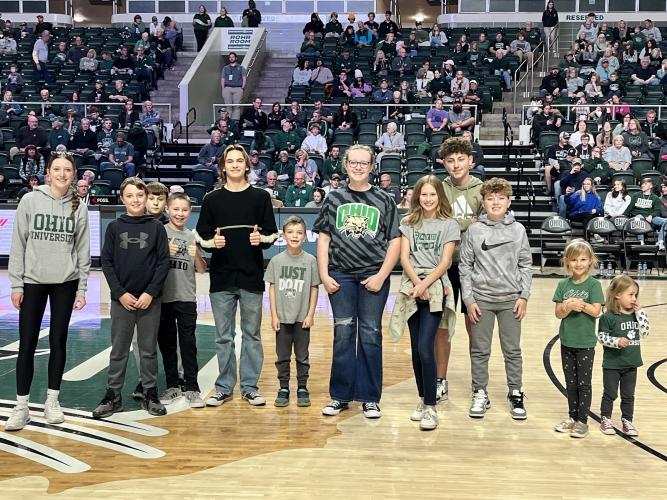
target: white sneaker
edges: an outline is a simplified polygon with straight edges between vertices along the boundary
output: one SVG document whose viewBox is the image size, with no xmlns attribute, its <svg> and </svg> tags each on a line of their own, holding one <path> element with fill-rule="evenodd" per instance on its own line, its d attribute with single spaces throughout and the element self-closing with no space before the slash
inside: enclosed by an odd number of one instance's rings
<svg viewBox="0 0 667 500">
<path fill-rule="evenodd" d="M 250 405 L 255 406 L 262 406 L 266 405 L 266 401 L 264 397 L 258 392 L 249 392 L 242 395 L 242 399 L 247 400 Z"/>
<path fill-rule="evenodd" d="M 431 408 L 427 408 L 424 412 L 422 418 L 420 422 L 420 430 L 433 430 L 437 428 L 439 422 L 437 412 Z"/>
<path fill-rule="evenodd" d="M 436 391 L 436 403 L 440 403 L 440 402 L 448 400 L 448 383 L 447 379 L 437 382 Z"/>
<path fill-rule="evenodd" d="M 172 403 L 178 399 L 182 397 L 182 392 L 180 388 L 176 387 L 170 387 L 165 390 L 158 400 L 164 405 L 168 405 Z"/>
<path fill-rule="evenodd" d="M 5 431 L 16 431 L 20 430 L 26 426 L 31 420 L 30 418 L 28 406 L 23 406 L 19 407 L 17 404 L 14 408 L 10 417 L 5 423 Z"/>
<path fill-rule="evenodd" d="M 421 400 L 415 410 L 411 413 L 410 419 L 413 421 L 421 421 L 425 412 L 426 408 L 423 402 Z"/>
<path fill-rule="evenodd" d="M 47 399 L 44 406 L 44 417 L 49 424 L 59 424 L 64 422 L 65 418 L 61 408 L 57 399 Z"/>
<path fill-rule="evenodd" d="M 469 416 L 473 418 L 483 418 L 487 410 L 490 408 L 491 404 L 486 392 L 481 388 L 473 393 L 471 404 L 469 411 Z"/>
</svg>

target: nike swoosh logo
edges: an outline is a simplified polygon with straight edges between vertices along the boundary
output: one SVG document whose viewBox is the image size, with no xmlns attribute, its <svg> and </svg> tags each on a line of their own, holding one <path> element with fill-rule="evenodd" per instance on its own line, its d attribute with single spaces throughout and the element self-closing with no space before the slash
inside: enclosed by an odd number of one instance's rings
<svg viewBox="0 0 667 500">
<path fill-rule="evenodd" d="M 481 246 L 481 247 L 483 251 L 487 251 L 510 243 L 512 243 L 509 241 L 504 242 L 500 243 L 491 245 L 487 245 L 485 240 Z"/>
</svg>

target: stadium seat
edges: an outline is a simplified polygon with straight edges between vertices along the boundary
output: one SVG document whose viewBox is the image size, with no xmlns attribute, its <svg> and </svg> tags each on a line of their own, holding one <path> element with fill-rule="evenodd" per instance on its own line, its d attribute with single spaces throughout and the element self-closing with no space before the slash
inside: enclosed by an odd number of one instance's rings
<svg viewBox="0 0 667 500">
<path fill-rule="evenodd" d="M 666 257 L 658 255 L 658 247 L 656 243 L 657 233 L 651 225 L 643 219 L 631 218 L 624 223 L 623 230 L 623 248 L 626 267 L 626 271 L 630 272 L 633 263 L 643 262 L 652 263 L 652 266 L 657 270 L 657 274 L 660 275 L 660 258 L 664 259 Z M 641 236 L 645 239 L 641 245 L 637 238 Z"/>
<path fill-rule="evenodd" d="M 541 225 L 540 238 L 540 270 L 544 273 L 544 266 L 549 259 L 561 260 L 563 252 L 572 234 L 572 229 L 568 219 L 555 215 L 546 218 Z"/>
<path fill-rule="evenodd" d="M 112 192 L 119 192 L 122 183 L 125 177 L 125 173 L 123 169 L 117 168 L 106 168 L 101 174 L 101 180 L 105 180 L 109 182 Z"/>
<path fill-rule="evenodd" d="M 192 171 L 191 178 L 192 183 L 203 183 L 206 187 L 207 191 L 212 190 L 216 180 L 216 175 L 211 169 L 207 168 L 197 168 Z"/>
<path fill-rule="evenodd" d="M 201 205 L 204 198 L 208 190 L 205 184 L 200 182 L 191 182 L 184 185 L 183 186 L 184 191 L 190 198 L 193 205 Z"/>
</svg>

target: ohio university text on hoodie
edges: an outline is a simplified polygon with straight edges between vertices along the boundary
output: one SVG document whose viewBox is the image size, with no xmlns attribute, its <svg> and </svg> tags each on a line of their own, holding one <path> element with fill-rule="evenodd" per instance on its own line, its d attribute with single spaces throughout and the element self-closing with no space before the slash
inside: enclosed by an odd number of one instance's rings
<svg viewBox="0 0 667 500">
<path fill-rule="evenodd" d="M 17 207 L 14 221 L 13 234 L 8 266 L 12 292 L 23 292 L 24 284 L 58 284 L 79 279 L 77 296 L 84 296 L 87 288 L 87 282 L 90 266 L 90 247 L 88 223 L 88 209 L 84 203 L 80 203 L 75 213 L 72 215 L 72 193 L 69 192 L 60 198 L 54 198 L 48 186 L 43 185 L 25 195 Z"/>
<path fill-rule="evenodd" d="M 532 279 L 532 257 L 529 243 L 524 226 L 517 222 L 512 214 L 508 213 L 502 221 L 490 221 L 486 215 L 481 215 L 476 223 L 470 226 L 462 238 L 459 267 L 460 271 L 463 301 L 467 307 L 478 301 L 494 303 L 512 301 L 520 298 L 529 299 Z"/>
<path fill-rule="evenodd" d="M 142 293 L 146 292 L 154 298 L 159 297 L 170 267 L 170 261 L 167 236 L 163 224 L 149 215 L 135 216 L 123 214 L 109 225 L 106 231 L 101 258 L 102 268 L 110 289 L 112 300 L 118 301 L 121 296 L 127 292 L 138 298 Z"/>
</svg>

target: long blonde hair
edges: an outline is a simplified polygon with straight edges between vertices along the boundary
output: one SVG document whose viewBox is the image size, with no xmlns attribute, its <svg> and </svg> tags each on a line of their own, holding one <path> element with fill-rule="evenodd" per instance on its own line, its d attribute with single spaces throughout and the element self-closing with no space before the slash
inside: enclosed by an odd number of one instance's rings
<svg viewBox="0 0 667 500">
<path fill-rule="evenodd" d="M 582 202 L 585 201 L 586 197 L 586 192 L 584 188 L 584 184 L 587 180 L 590 181 L 591 185 L 591 190 L 590 192 L 596 196 L 598 196 L 595 189 L 595 185 L 593 181 L 590 177 L 588 177 L 583 180 L 581 189 L 580 190 L 580 199 Z"/>
<path fill-rule="evenodd" d="M 402 222 L 407 225 L 416 226 L 421 226 L 424 216 L 424 212 L 420 202 L 420 195 L 422 190 L 425 185 L 431 185 L 435 190 L 438 197 L 438 204 L 435 214 L 436 218 L 444 219 L 452 217 L 452 211 L 451 206 L 445 194 L 442 182 L 437 176 L 431 175 L 427 175 L 420 178 L 415 185 L 409 210 Z"/>
<path fill-rule="evenodd" d="M 575 238 L 565 248 L 563 253 L 562 262 L 566 276 L 572 275 L 568 263 L 581 255 L 586 255 L 590 260 L 589 268 L 587 271 L 587 277 L 590 277 L 595 271 L 598 265 L 598 259 L 591 245 L 586 240 L 579 238 Z"/>
<path fill-rule="evenodd" d="M 637 282 L 628 275 L 622 274 L 624 275 L 619 275 L 613 278 L 605 294 L 605 302 L 607 310 L 616 314 L 622 313 L 617 296 L 633 286 L 637 288 L 637 297 L 639 294 L 639 286 Z"/>
</svg>

